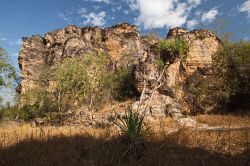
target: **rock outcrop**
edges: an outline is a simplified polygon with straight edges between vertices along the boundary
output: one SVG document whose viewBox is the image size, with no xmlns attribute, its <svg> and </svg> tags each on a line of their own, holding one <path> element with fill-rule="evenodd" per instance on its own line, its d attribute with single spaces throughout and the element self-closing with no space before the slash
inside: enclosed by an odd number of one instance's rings
<svg viewBox="0 0 250 166">
<path fill-rule="evenodd" d="M 150 40 L 141 36 L 136 26 L 125 23 L 103 29 L 96 27 L 86 27 L 82 28 L 72 25 L 65 28 L 46 33 L 44 37 L 37 35 L 30 37 L 24 37 L 22 48 L 19 54 L 19 65 L 22 72 L 21 94 L 37 86 L 37 80 L 42 69 L 46 66 L 51 66 L 66 57 L 83 57 L 87 54 L 93 54 L 106 53 L 109 57 L 113 65 L 113 68 L 121 66 L 134 66 L 134 80 L 137 91 L 142 92 L 145 84 L 146 89 L 143 98 L 141 108 L 148 107 L 143 113 L 157 117 L 164 116 L 168 114 L 172 116 L 181 116 L 183 112 L 187 112 L 189 108 L 185 104 L 184 100 L 185 96 L 185 88 L 184 83 L 187 76 L 192 74 L 197 68 L 201 68 L 211 64 L 211 56 L 220 47 L 221 41 L 211 31 L 205 30 L 198 30 L 190 31 L 180 28 L 171 29 L 168 34 L 167 39 L 182 37 L 188 46 L 189 51 L 186 57 L 179 59 L 167 69 L 163 77 L 163 85 L 152 94 L 152 86 L 160 74 L 156 62 L 159 58 L 159 53 L 158 40 Z M 138 110 L 139 100 L 132 105 L 135 110 Z M 151 99 L 149 106 L 142 105 Z"/>
<path fill-rule="evenodd" d="M 145 102 L 145 107 L 140 106 L 142 111 L 147 114 L 150 114 L 154 117 L 160 117 L 168 114 L 169 115 L 174 117 L 178 117 L 182 116 L 182 113 L 187 113 L 190 111 L 184 100 L 185 96 L 185 78 L 190 75 L 199 68 L 202 68 L 210 66 L 212 62 L 212 56 L 218 49 L 222 44 L 222 43 L 218 37 L 210 31 L 206 30 L 198 30 L 188 31 L 182 28 L 175 28 L 170 30 L 168 34 L 167 39 L 178 38 L 182 38 L 187 45 L 189 50 L 186 56 L 179 59 L 168 67 L 161 80 L 161 86 L 154 91 L 154 85 L 159 77 L 161 73 L 158 66 L 157 62 L 161 56 L 159 54 L 160 50 L 157 45 L 152 45 L 146 48 L 147 53 L 145 59 L 140 59 L 138 65 L 135 65 L 135 78 L 136 86 L 139 92 L 145 91 L 145 95 L 142 99 L 141 103 L 137 102 L 133 105 L 133 109 L 138 109 L 138 105 Z M 148 110 L 145 110 L 146 106 Z"/>
<path fill-rule="evenodd" d="M 87 54 L 93 54 L 104 53 L 108 54 L 112 62 L 117 66 L 121 65 L 125 66 L 135 64 L 138 58 L 142 55 L 141 50 L 140 34 L 135 26 L 124 23 L 103 29 L 96 27 L 88 27 L 80 28 L 76 26 L 71 25 L 63 29 L 56 30 L 52 32 L 46 33 L 44 37 L 37 35 L 30 37 L 23 37 L 23 44 L 21 50 L 19 54 L 19 65 L 22 72 L 21 93 L 24 93 L 30 89 L 34 88 L 37 84 L 37 80 L 40 73 L 45 66 L 52 66 L 55 62 L 60 61 L 64 58 L 69 57 L 83 57 Z"/>
</svg>

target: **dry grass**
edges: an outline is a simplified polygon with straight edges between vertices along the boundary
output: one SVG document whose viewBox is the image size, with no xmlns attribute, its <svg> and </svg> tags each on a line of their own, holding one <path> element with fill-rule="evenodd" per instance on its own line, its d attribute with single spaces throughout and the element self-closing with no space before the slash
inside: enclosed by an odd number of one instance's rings
<svg viewBox="0 0 250 166">
<path fill-rule="evenodd" d="M 245 126 L 250 127 L 250 116 L 246 116 L 226 115 L 201 115 L 197 116 L 197 122 L 201 123 L 205 123 L 209 125 L 210 126 L 232 126 L 247 127 Z"/>
<path fill-rule="evenodd" d="M 206 131 L 197 131 L 183 128 L 173 134 L 168 134 L 168 128 L 163 128 L 146 139 L 146 148 L 137 157 L 129 156 L 124 156 L 127 146 L 120 138 L 117 131 L 111 128 L 105 129 L 93 129 L 77 127 L 54 127 L 32 128 L 28 125 L 22 126 L 8 126 L 0 128 L 0 165 L 7 166 L 35 166 L 37 165 L 48 166 L 90 165 L 177 165 L 250 165 L 250 149 L 249 145 L 250 137 L 250 130 L 218 132 Z M 165 123 L 173 124 L 170 119 L 166 119 L 160 123 Z"/>
</svg>

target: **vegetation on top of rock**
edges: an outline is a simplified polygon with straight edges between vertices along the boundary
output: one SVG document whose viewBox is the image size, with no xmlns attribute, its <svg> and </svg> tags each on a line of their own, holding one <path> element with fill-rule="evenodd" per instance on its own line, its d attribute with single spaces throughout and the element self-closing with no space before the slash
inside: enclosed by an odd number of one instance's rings
<svg viewBox="0 0 250 166">
<path fill-rule="evenodd" d="M 186 55 L 188 51 L 188 47 L 185 41 L 181 38 L 177 38 L 175 39 L 169 39 L 160 41 L 159 45 L 160 47 L 160 58 L 157 62 L 157 63 L 161 68 L 165 66 L 166 65 L 168 66 L 172 64 L 181 57 Z"/>
<path fill-rule="evenodd" d="M 175 52 L 179 54 L 186 54 L 188 50 L 187 46 L 185 42 L 182 38 L 176 38 L 178 39 L 168 40 L 162 40 L 160 43 L 160 50 L 163 51 Z"/>
</svg>

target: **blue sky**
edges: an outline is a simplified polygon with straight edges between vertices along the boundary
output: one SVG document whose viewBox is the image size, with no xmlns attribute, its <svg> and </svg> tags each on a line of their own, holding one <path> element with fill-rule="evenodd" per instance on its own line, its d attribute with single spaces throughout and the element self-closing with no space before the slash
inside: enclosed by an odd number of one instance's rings
<svg viewBox="0 0 250 166">
<path fill-rule="evenodd" d="M 227 31 L 235 32 L 235 39 L 250 39 L 250 0 L 152 0 L 66 0 L 1 0 L 0 20 L 0 47 L 4 47 L 8 52 L 14 65 L 18 68 L 17 59 L 21 44 L 21 38 L 24 36 L 30 36 L 35 34 L 39 34 L 43 35 L 47 32 L 55 29 L 62 28 L 70 24 L 74 24 L 81 27 L 86 26 L 99 26 L 104 27 L 123 22 L 129 22 L 137 25 L 143 34 L 153 31 L 165 37 L 169 28 L 179 26 L 190 29 L 204 28 L 213 29 L 215 24 L 215 20 L 219 18 L 227 20 L 228 26 Z"/>
</svg>

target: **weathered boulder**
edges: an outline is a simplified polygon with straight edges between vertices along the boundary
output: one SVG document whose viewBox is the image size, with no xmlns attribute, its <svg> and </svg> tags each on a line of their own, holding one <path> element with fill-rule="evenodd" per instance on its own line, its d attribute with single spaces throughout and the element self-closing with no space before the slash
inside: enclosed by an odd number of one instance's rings
<svg viewBox="0 0 250 166">
<path fill-rule="evenodd" d="M 145 115 L 146 117 L 150 117 L 149 119 L 153 118 L 155 119 L 160 118 L 165 116 L 169 116 L 175 118 L 179 118 L 183 117 L 182 110 L 182 106 L 176 101 L 177 100 L 166 95 L 157 93 L 152 96 L 153 95 L 149 93 L 145 95 L 144 95 L 141 101 L 136 101 L 136 102 L 132 104 L 132 110 L 137 110 L 141 115 Z"/>
</svg>

